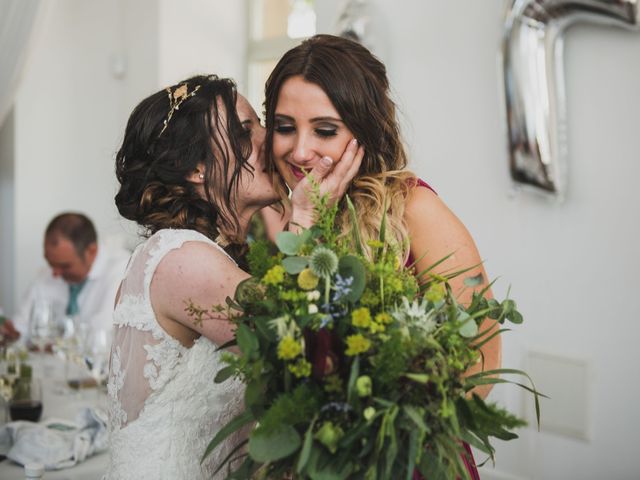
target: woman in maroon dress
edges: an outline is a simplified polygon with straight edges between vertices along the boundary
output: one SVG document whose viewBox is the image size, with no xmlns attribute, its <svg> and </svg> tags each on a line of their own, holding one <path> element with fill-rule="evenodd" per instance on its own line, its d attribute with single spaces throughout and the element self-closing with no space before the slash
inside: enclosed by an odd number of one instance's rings
<svg viewBox="0 0 640 480">
<path fill-rule="evenodd" d="M 275 174 L 277 169 L 291 189 L 295 187 L 315 165 L 330 158 L 340 158 L 345 149 L 364 148 L 365 154 L 359 171 L 347 192 L 356 207 L 364 250 L 369 251 L 368 240 L 378 239 L 381 220 L 386 209 L 387 239 L 398 244 L 402 262 L 417 258 L 416 270 L 420 272 L 444 257 L 450 255 L 439 267 L 442 273 L 477 265 L 468 275 L 481 276 L 484 280 L 476 289 L 485 288 L 487 278 L 474 242 L 465 227 L 431 188 L 406 169 L 407 157 L 401 140 L 394 104 L 390 97 L 385 66 L 363 46 L 354 41 L 328 35 L 317 35 L 288 51 L 277 64 L 267 82 L 265 103 L 267 131 L 266 144 L 267 166 Z M 497 335 L 481 348 L 484 358 L 484 369 L 491 370 L 500 367 L 501 337 Z M 460 292 L 459 301 L 465 303 L 470 301 L 473 289 L 463 287 L 463 278 L 459 276 L 450 281 L 454 292 Z M 469 447 L 464 445 L 463 459 L 471 478 L 479 478 Z M 350 226 L 348 212 L 339 212 L 338 221 L 348 233 Z M 484 330 L 498 328 L 493 320 L 485 319 L 480 328 Z M 488 394 L 490 386 L 477 387 L 474 392 L 483 397 Z M 467 373 L 477 373 L 482 367 L 478 364 Z"/>
</svg>

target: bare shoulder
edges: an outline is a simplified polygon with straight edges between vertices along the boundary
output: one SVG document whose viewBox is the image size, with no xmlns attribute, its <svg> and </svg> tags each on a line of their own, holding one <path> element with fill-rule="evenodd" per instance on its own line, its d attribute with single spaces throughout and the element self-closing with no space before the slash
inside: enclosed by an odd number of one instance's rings
<svg viewBox="0 0 640 480">
<path fill-rule="evenodd" d="M 160 262 L 155 274 L 168 274 L 182 276 L 198 277 L 202 275 L 211 276 L 212 273 L 220 269 L 230 269 L 237 268 L 232 260 L 218 247 L 205 242 L 192 241 L 184 243 L 178 248 L 172 250 L 165 255 Z"/>
<path fill-rule="evenodd" d="M 442 266 L 443 270 L 467 267 L 478 264 L 480 260 L 475 244 L 467 229 L 457 216 L 453 213 L 441 198 L 428 188 L 416 187 L 411 190 L 407 198 L 405 208 L 405 219 L 409 233 L 411 250 L 413 258 L 422 258 L 418 266 L 424 268 L 440 260 L 446 256 L 452 255 Z"/>
<path fill-rule="evenodd" d="M 158 265 L 152 281 L 152 293 L 157 293 L 166 299 L 185 298 L 190 297 L 195 298 L 204 297 L 215 301 L 219 291 L 223 302 L 229 292 L 229 285 L 235 285 L 248 274 L 237 267 L 233 261 L 219 247 L 203 242 L 185 242 L 182 246 L 167 253 Z"/>
<path fill-rule="evenodd" d="M 439 209 L 446 208 L 446 206 L 439 196 L 430 189 L 420 186 L 416 186 L 410 189 L 405 204 L 405 215 L 408 220 L 415 217 L 419 218 L 424 216 L 428 212 L 434 212 Z"/>
<path fill-rule="evenodd" d="M 189 311 L 189 304 L 205 309 L 224 304 L 227 297 L 232 297 L 239 282 L 248 277 L 247 273 L 242 270 L 218 247 L 208 243 L 196 241 L 190 241 L 166 254 L 160 262 L 152 278 L 150 290 L 151 302 L 158 321 L 170 334 L 181 341 L 185 339 L 194 339 L 193 335 L 204 335 L 218 344 L 225 343 L 232 335 L 232 325 L 228 322 L 210 322 L 205 325 L 197 325 Z"/>
<path fill-rule="evenodd" d="M 405 205 L 405 220 L 410 233 L 412 235 L 429 232 L 429 238 L 440 237 L 447 237 L 461 235 L 465 236 L 469 234 L 461 221 L 439 196 L 429 189 L 422 187 L 416 187 L 411 189 L 407 197 Z"/>
</svg>

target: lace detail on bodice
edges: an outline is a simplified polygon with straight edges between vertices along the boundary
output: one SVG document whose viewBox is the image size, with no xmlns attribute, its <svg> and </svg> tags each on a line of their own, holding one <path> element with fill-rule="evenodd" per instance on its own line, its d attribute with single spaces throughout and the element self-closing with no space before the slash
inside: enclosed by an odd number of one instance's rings
<svg viewBox="0 0 640 480">
<path fill-rule="evenodd" d="M 231 379 L 221 384 L 214 383 L 215 374 L 224 366 L 215 345 L 205 337 L 198 338 L 190 348 L 184 346 L 165 331 L 156 320 L 151 304 L 149 293 L 151 281 L 158 264 L 167 253 L 189 241 L 201 241 L 220 247 L 203 235 L 191 230 L 160 230 L 134 251 L 121 290 L 121 296 L 114 312 L 114 336 L 108 384 L 111 444 L 111 462 L 106 479 L 132 478 L 141 479 L 210 479 L 214 470 L 243 436 L 236 435 L 228 440 L 200 465 L 200 459 L 208 443 L 216 432 L 241 411 L 243 400 L 243 386 L 237 379 Z"/>
<path fill-rule="evenodd" d="M 118 395 L 124 384 L 124 374 L 122 370 L 120 357 L 121 353 L 120 347 L 116 345 L 111 354 L 111 360 L 109 380 L 107 386 L 107 393 L 111 400 L 109 403 L 109 412 L 110 425 L 112 425 L 112 430 L 121 428 L 127 421 L 127 415 L 119 401 L 117 401 Z"/>
</svg>

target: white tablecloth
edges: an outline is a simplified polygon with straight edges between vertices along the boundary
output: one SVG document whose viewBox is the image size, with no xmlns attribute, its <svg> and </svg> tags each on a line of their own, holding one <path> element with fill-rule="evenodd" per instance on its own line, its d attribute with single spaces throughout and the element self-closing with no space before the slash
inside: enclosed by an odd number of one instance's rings
<svg viewBox="0 0 640 480">
<path fill-rule="evenodd" d="M 37 377 L 42 378 L 43 396 L 43 410 L 42 419 L 49 418 L 59 418 L 73 421 L 80 410 L 84 407 L 90 406 L 94 407 L 100 405 L 103 409 L 107 402 L 104 394 L 98 394 L 95 389 L 88 389 L 68 394 L 61 393 L 64 377 L 64 366 L 61 361 L 47 354 L 44 359 L 37 355 L 30 361 L 34 369 L 34 373 Z M 67 469 L 46 472 L 42 480 L 93 480 L 100 479 L 107 469 L 108 457 L 106 452 L 94 456 L 75 466 Z M 25 476 L 23 467 L 6 459 L 0 463 L 0 480 L 24 480 Z"/>
</svg>

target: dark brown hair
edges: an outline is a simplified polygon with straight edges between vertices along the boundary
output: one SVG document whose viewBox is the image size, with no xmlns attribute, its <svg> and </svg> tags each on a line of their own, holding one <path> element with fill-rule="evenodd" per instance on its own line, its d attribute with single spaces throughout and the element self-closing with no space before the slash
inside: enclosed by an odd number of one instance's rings
<svg viewBox="0 0 640 480">
<path fill-rule="evenodd" d="M 232 238 L 237 231 L 239 222 L 234 212 L 240 176 L 244 170 L 252 174 L 253 168 L 247 163 L 252 147 L 250 137 L 243 127 L 236 113 L 237 88 L 232 80 L 213 76 L 196 76 L 185 80 L 172 87 L 155 93 L 142 101 L 131 114 L 126 129 L 123 143 L 116 156 L 116 176 L 121 186 L 114 199 L 121 215 L 145 227 L 150 235 L 163 228 L 176 228 L 193 229 L 215 240 L 221 229 Z M 196 93 L 183 101 L 174 112 L 163 131 L 171 106 L 169 96 L 184 84 L 188 93 L 199 87 Z M 186 180 L 200 164 L 204 165 L 206 199 L 201 197 L 192 183 Z"/>
<path fill-rule="evenodd" d="M 402 244 L 406 235 L 403 217 L 404 203 L 413 174 L 402 170 L 406 166 L 407 158 L 400 134 L 395 105 L 390 96 L 389 87 L 385 66 L 367 49 L 356 41 L 330 35 L 316 35 L 285 53 L 272 72 L 265 85 L 265 115 L 267 130 L 266 142 L 267 168 L 272 175 L 276 175 L 273 154 L 273 140 L 276 109 L 280 90 L 287 79 L 297 76 L 317 85 L 325 92 L 346 126 L 365 149 L 365 155 L 358 174 L 348 191 L 358 211 L 365 242 L 376 237 L 385 203 L 389 208 L 392 235 Z M 342 226 L 347 230 L 346 212 L 343 212 Z"/>
</svg>

